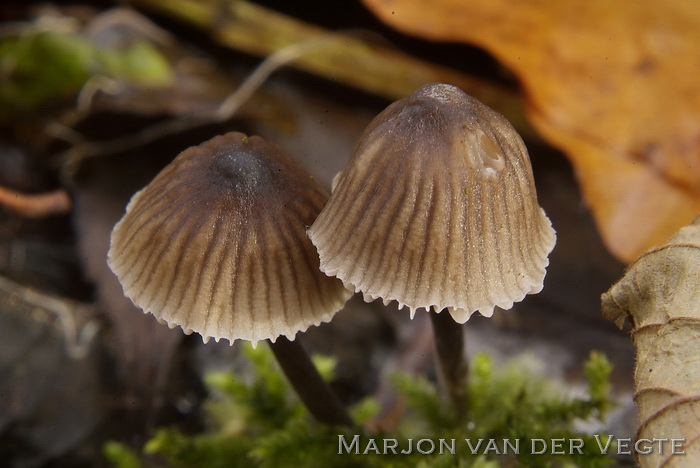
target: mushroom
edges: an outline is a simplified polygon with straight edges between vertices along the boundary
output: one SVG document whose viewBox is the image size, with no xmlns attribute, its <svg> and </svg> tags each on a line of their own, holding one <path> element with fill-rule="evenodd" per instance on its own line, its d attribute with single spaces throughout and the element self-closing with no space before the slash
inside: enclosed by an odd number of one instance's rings
<svg viewBox="0 0 700 468">
<path fill-rule="evenodd" d="M 258 137 L 232 132 L 187 149 L 175 159 L 146 187 L 134 195 L 112 233 L 108 264 L 120 280 L 125 294 L 138 306 L 172 328 L 179 325 L 187 333 L 198 332 L 206 343 L 211 336 L 216 340 L 268 340 L 283 369 L 304 402 L 318 420 L 338 424 L 351 424 L 347 413 L 317 373 L 300 344 L 293 340 L 297 332 L 330 320 L 351 295 L 341 282 L 320 272 L 318 255 L 306 236 L 306 230 L 329 198 L 320 185 L 280 148 Z"/>
<path fill-rule="evenodd" d="M 457 375 L 466 373 L 466 363 L 446 361 L 463 358 L 463 332 L 455 323 L 463 324 L 476 311 L 489 318 L 496 307 L 508 309 L 528 295 L 542 290 L 549 254 L 555 243 L 555 233 L 548 218 L 538 204 L 529 157 L 523 141 L 505 118 L 454 86 L 445 84 L 427 84 L 411 95 L 392 104 L 375 118 L 364 132 L 347 167 L 336 179 L 332 196 L 307 233 L 320 254 L 320 267 L 326 274 L 337 277 L 369 301 L 380 298 L 386 303 L 393 300 L 409 308 L 412 318 L 417 308 L 447 310 L 453 321 L 445 313 L 431 314 L 436 335 L 450 336 L 445 341 L 436 336 L 438 352 L 444 372 Z"/>
</svg>

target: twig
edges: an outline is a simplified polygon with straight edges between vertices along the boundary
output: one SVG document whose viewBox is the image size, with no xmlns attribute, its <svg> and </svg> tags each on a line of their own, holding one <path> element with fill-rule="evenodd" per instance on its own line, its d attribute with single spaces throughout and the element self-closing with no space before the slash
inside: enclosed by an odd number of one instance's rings
<svg viewBox="0 0 700 468">
<path fill-rule="evenodd" d="M 345 34 L 331 34 L 328 30 L 306 23 L 244 0 L 225 2 L 206 0 L 130 0 L 131 4 L 169 15 L 208 32 L 218 42 L 230 48 L 257 56 L 268 56 L 291 45 L 314 39 L 335 37 L 340 40 L 329 41 L 326 47 L 293 62 L 295 68 L 392 100 L 405 97 L 426 83 L 439 82 L 454 84 L 504 115 L 514 126 L 522 136 L 531 139 L 540 139 L 525 116 L 523 101 L 517 92 L 481 79 L 413 57 L 404 53 Z"/>
<path fill-rule="evenodd" d="M 207 30 L 222 44 L 244 52 L 267 57 L 234 93 L 229 96 L 215 112 L 195 114 L 157 124 L 135 134 L 107 141 L 81 143 L 58 155 L 65 176 L 71 177 L 84 159 L 94 156 L 116 154 L 145 145 L 165 136 L 201 126 L 225 121 L 231 118 L 273 72 L 283 66 L 290 64 L 297 68 L 376 94 L 392 99 L 406 96 L 427 82 L 442 82 L 455 84 L 506 116 L 523 136 L 537 138 L 525 116 L 522 101 L 516 93 L 486 81 L 420 60 L 388 48 L 373 44 L 347 34 L 335 33 L 310 25 L 242 0 L 233 1 L 224 11 L 219 2 L 184 0 L 171 0 L 167 2 L 148 0 L 132 0 L 133 4 L 150 8 L 169 14 Z"/>
<path fill-rule="evenodd" d="M 0 205 L 8 210 L 27 218 L 40 218 L 52 215 L 63 214 L 70 212 L 72 205 L 71 201 L 68 195 L 64 190 L 60 189 L 51 192 L 40 194 L 26 194 L 18 192 L 0 186 Z"/>
<path fill-rule="evenodd" d="M 97 318 L 88 318 L 96 315 L 91 306 L 64 298 L 48 294 L 16 283 L 4 277 L 0 277 L 0 294 L 15 300 L 19 300 L 29 306 L 37 308 L 56 316 L 65 339 L 67 355 L 74 359 L 81 359 L 87 356 L 92 341 L 100 328 Z"/>
<path fill-rule="evenodd" d="M 65 176 L 72 176 L 83 160 L 90 157 L 110 155 L 119 153 L 145 145 L 163 137 L 205 125 L 227 121 L 234 116 L 240 108 L 265 81 L 273 72 L 290 62 L 312 51 L 326 46 L 333 35 L 329 33 L 328 37 L 316 38 L 289 46 L 276 52 L 265 59 L 233 93 L 226 98 L 216 111 L 196 114 L 166 121 L 149 127 L 138 133 L 106 141 L 81 143 L 58 155 Z"/>
</svg>

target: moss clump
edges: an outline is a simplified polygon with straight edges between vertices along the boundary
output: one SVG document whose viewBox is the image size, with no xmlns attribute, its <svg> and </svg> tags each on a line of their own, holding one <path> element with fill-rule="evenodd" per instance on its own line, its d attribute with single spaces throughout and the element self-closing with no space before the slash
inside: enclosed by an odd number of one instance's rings
<svg viewBox="0 0 700 468">
<path fill-rule="evenodd" d="M 205 380 L 212 394 L 206 406 L 210 428 L 205 433 L 187 436 L 169 429 L 160 429 L 144 448 L 144 453 L 159 456 L 175 467 L 341 467 L 471 467 L 475 468 L 561 466 L 600 467 L 612 465 L 613 460 L 599 451 L 593 435 L 579 433 L 573 428 L 576 421 L 603 418 L 611 403 L 609 398 L 611 365 L 603 354 L 593 352 L 584 366 L 589 388 L 586 397 L 569 398 L 555 382 L 538 377 L 521 358 L 497 368 L 488 356 L 481 354 L 473 358 L 468 391 L 470 407 L 468 419 L 458 418 L 444 402 L 434 384 L 426 379 L 403 375 L 393 376 L 393 382 L 405 399 L 408 410 L 394 433 L 370 433 L 366 430 L 326 427 L 315 423 L 297 400 L 267 349 L 246 347 L 246 354 L 253 364 L 253 371 L 247 379 L 232 374 L 212 374 Z M 584 454 L 568 453 L 564 455 L 532 454 L 530 448 L 534 439 L 578 439 L 585 444 Z M 135 468 L 134 460 L 137 456 L 123 447 L 116 451 L 113 444 L 110 459 L 119 468 Z M 369 398 L 352 409 L 359 422 L 374 416 L 379 405 Z M 420 453 L 415 444 L 422 439 L 434 440 L 437 448 L 430 454 Z M 504 450 L 502 440 L 519 441 L 520 453 Z M 454 453 L 437 449 L 440 438 L 454 443 Z M 400 444 L 395 450 L 384 451 L 384 439 Z M 333 365 L 325 360 L 321 367 L 328 376 Z M 415 441 L 410 454 L 400 453 L 409 449 L 408 439 Z M 488 440 L 497 441 L 498 449 L 488 447 Z"/>
</svg>

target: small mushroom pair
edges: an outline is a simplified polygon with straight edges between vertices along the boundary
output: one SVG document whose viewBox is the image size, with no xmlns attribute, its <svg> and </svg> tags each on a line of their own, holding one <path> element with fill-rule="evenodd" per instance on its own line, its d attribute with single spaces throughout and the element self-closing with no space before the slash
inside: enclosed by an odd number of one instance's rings
<svg viewBox="0 0 700 468">
<path fill-rule="evenodd" d="M 183 152 L 128 204 L 125 216 L 114 228 L 108 262 L 124 287 L 124 292 L 138 306 L 174 327 L 217 339 L 270 340 L 273 351 L 303 401 L 318 420 L 332 424 L 352 424 L 348 415 L 321 379 L 294 338 L 297 332 L 330 319 L 352 294 L 346 287 L 363 292 L 366 301 L 378 298 L 408 306 L 413 314 L 416 308 L 446 309 L 461 324 L 476 310 L 490 317 L 495 306 L 506 308 L 541 289 L 547 260 L 556 236 L 538 204 L 526 148 L 506 119 L 451 85 L 430 84 L 388 107 L 368 126 L 347 168 L 337 179 L 331 200 L 317 182 L 276 145 L 235 132 L 220 136 Z"/>
</svg>

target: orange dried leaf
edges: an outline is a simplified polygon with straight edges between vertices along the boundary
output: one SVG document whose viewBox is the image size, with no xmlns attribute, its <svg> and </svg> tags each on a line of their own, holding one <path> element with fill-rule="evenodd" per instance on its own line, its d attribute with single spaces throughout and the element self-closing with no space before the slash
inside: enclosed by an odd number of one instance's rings
<svg viewBox="0 0 700 468">
<path fill-rule="evenodd" d="M 363 0 L 368 7 L 383 20 L 397 29 L 433 40 L 460 41 L 483 47 L 512 69 L 521 81 L 527 100 L 529 114 L 538 131 L 551 143 L 564 151 L 575 166 L 585 195 L 592 208 L 602 235 L 611 251 L 622 260 L 629 261 L 651 246 L 663 243 L 670 235 L 700 212 L 700 88 L 698 81 L 700 66 L 700 3 L 683 0 L 672 0 L 660 3 L 652 0 L 593 0 L 573 3 L 540 0 L 472 2 L 441 0 L 427 4 L 420 0 Z"/>
</svg>

